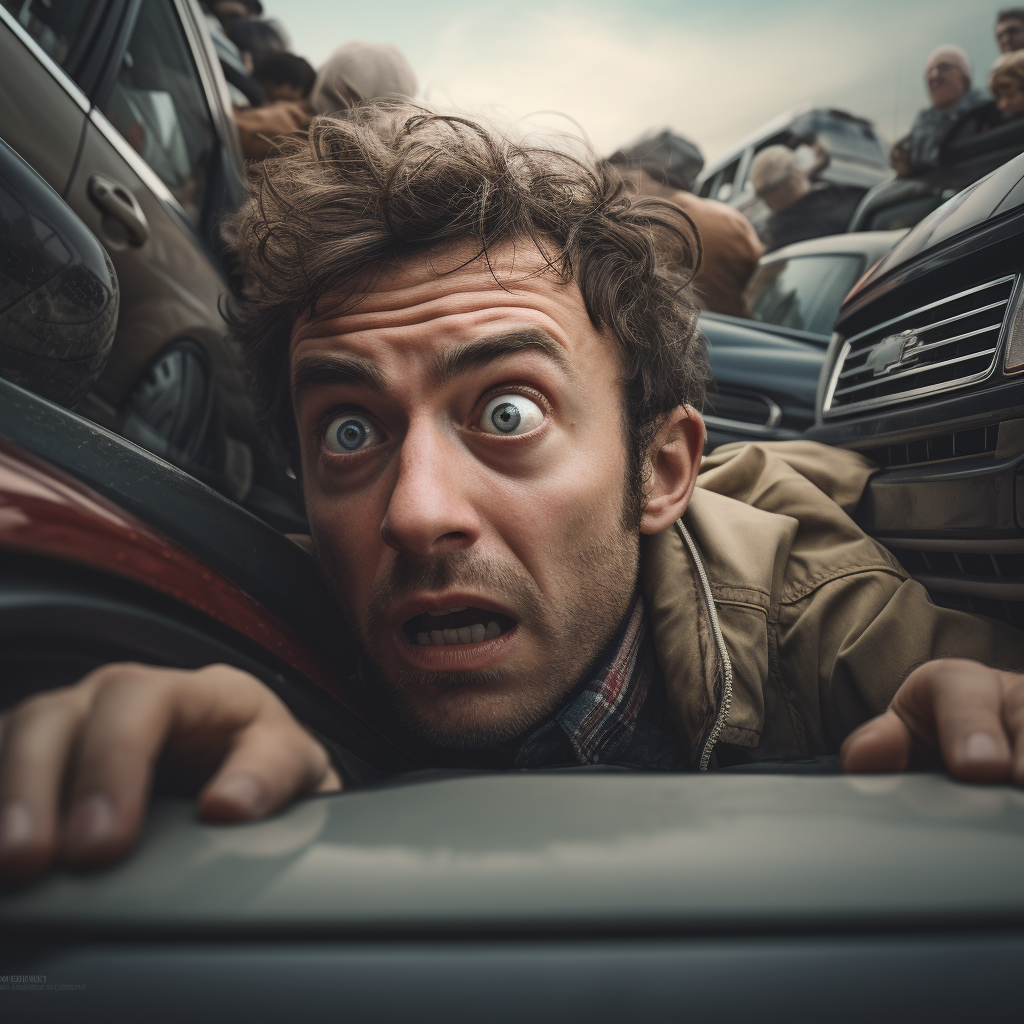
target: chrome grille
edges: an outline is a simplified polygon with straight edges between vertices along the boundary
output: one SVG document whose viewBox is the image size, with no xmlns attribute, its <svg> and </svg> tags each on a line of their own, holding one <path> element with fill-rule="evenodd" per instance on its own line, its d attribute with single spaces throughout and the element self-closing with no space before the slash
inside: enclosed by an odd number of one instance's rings
<svg viewBox="0 0 1024 1024">
<path fill-rule="evenodd" d="M 1015 283 L 1012 274 L 921 307 L 855 335 L 845 343 L 831 377 L 823 408 L 824 416 L 837 416 L 868 408 L 897 403 L 931 393 L 958 388 L 985 378 L 993 370 L 1001 332 Z"/>
</svg>

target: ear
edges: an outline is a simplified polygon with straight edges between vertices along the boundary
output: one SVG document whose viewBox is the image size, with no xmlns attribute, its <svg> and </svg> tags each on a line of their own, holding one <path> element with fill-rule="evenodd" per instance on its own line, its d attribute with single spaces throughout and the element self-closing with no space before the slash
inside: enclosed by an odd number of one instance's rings
<svg viewBox="0 0 1024 1024">
<path fill-rule="evenodd" d="M 640 526 L 641 533 L 649 535 L 660 533 L 680 517 L 687 507 L 696 481 L 706 437 L 705 426 L 699 413 L 692 406 L 677 407 L 667 414 L 656 434 L 649 451 L 646 489 L 647 499 Z"/>
</svg>

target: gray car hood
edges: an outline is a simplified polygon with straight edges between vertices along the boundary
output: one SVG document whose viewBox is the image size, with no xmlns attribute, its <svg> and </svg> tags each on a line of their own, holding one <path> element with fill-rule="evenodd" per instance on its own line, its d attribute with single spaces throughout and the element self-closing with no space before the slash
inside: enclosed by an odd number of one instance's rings
<svg viewBox="0 0 1024 1024">
<path fill-rule="evenodd" d="M 935 775 L 820 777 L 554 772 L 443 777 L 304 801 L 271 820 L 244 826 L 212 826 L 197 821 L 193 804 L 180 801 L 156 802 L 139 847 L 124 865 L 95 875 L 52 874 L 40 883 L 0 899 L 0 929 L 59 929 L 314 934 L 601 931 L 666 929 L 679 932 L 796 926 L 1024 922 L 1024 793 L 1008 787 L 964 786 Z"/>
</svg>

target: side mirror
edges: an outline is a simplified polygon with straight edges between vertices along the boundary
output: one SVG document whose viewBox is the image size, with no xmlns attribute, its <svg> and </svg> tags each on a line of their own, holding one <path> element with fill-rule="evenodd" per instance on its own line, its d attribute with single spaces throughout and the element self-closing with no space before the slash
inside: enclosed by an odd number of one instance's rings
<svg viewBox="0 0 1024 1024">
<path fill-rule="evenodd" d="M 102 246 L 75 213 L 22 158 L 0 140 L 0 376 L 63 406 L 73 406 L 84 396 L 100 374 L 110 352 L 117 320 L 118 292 L 115 272 Z"/>
</svg>

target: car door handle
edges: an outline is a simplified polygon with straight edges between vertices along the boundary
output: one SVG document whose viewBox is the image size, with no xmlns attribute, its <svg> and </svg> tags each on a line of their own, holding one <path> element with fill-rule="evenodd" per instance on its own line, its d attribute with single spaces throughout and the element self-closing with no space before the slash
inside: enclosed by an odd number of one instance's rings
<svg viewBox="0 0 1024 1024">
<path fill-rule="evenodd" d="M 95 173 L 89 178 L 87 188 L 88 194 L 93 203 L 105 214 L 121 224 L 126 230 L 129 243 L 137 247 L 145 243 L 150 233 L 148 222 L 142 209 L 134 195 L 124 186 Z"/>
</svg>

